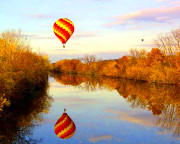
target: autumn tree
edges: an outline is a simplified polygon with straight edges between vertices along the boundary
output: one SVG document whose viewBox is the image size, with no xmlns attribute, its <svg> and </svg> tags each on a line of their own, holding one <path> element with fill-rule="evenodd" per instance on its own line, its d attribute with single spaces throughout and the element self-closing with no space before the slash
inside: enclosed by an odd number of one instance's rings
<svg viewBox="0 0 180 144">
<path fill-rule="evenodd" d="M 74 59 L 70 60 L 67 59 L 63 60 L 56 62 L 55 67 L 59 68 L 62 72 L 76 72 L 78 65 L 82 64 L 81 63 L 81 61 L 77 59 Z"/>
<path fill-rule="evenodd" d="M 145 49 L 138 49 L 140 50 L 136 49 L 130 49 L 130 55 L 133 57 L 137 58 L 141 58 L 146 57 L 147 52 L 146 51 Z"/>
<path fill-rule="evenodd" d="M 158 38 L 154 41 L 157 48 L 158 48 L 163 52 L 166 57 L 167 55 L 167 60 L 169 65 L 171 66 L 175 66 L 173 65 L 174 59 L 174 55 L 175 55 L 180 52 L 180 28 L 178 29 L 177 29 L 165 34 L 160 34 Z"/>
<path fill-rule="evenodd" d="M 91 63 L 96 61 L 96 57 L 92 55 L 88 56 L 88 55 L 80 59 L 82 62 L 88 65 Z"/>
<path fill-rule="evenodd" d="M 156 64 L 160 62 L 161 64 L 163 62 L 164 58 L 164 57 L 161 51 L 159 50 L 161 49 L 156 48 L 152 48 L 151 52 L 148 53 L 148 60 L 150 61 L 148 61 L 150 65 L 152 64 Z"/>
<path fill-rule="evenodd" d="M 162 50 L 165 54 L 166 55 L 174 55 L 178 52 L 180 52 L 180 28 L 175 30 L 174 30 L 168 33 L 159 35 L 159 36 L 155 41 L 156 46 Z"/>
</svg>

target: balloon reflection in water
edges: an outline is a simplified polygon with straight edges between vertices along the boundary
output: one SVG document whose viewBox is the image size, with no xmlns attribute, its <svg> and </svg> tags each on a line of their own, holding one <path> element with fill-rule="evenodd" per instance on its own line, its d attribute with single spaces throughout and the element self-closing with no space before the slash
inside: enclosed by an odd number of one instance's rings
<svg viewBox="0 0 180 144">
<path fill-rule="evenodd" d="M 76 127 L 74 123 L 71 118 L 70 118 L 66 112 L 66 109 L 64 109 L 64 113 L 62 115 L 57 121 L 54 127 L 55 134 L 60 138 L 65 139 L 71 138 L 75 133 Z"/>
</svg>

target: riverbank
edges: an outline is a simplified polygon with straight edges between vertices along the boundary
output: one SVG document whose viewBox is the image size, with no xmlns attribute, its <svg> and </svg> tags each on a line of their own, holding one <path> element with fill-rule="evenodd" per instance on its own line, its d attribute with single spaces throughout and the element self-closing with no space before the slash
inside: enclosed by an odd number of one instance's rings
<svg viewBox="0 0 180 144">
<path fill-rule="evenodd" d="M 125 56 L 121 58 L 114 60 L 110 60 L 96 61 L 88 63 L 88 64 L 76 59 L 68 60 L 63 60 L 59 61 L 54 64 L 54 72 L 57 73 L 68 73 L 81 74 L 95 76 L 105 76 L 115 78 L 123 78 L 136 80 L 145 81 L 152 83 L 157 83 L 176 84 L 180 84 L 180 74 L 179 63 L 176 63 L 176 59 L 180 58 L 179 56 L 175 56 L 171 58 L 172 59 L 173 66 L 169 66 L 166 61 L 169 57 L 164 57 L 161 53 L 159 49 L 152 49 L 152 51 L 150 52 L 144 57 L 137 58 L 132 56 Z M 151 58 L 151 55 L 155 52 L 153 51 L 157 51 L 159 54 L 154 56 L 154 58 Z"/>
<path fill-rule="evenodd" d="M 47 58 L 36 53 L 32 52 L 30 46 L 26 40 L 20 32 L 10 31 L 8 31 L 1 34 L 0 35 L 0 111 L 2 111 L 5 106 L 8 106 L 20 99 L 22 99 L 25 97 L 30 97 L 32 92 L 35 90 L 42 89 L 48 84 L 48 73 L 50 68 L 50 64 Z"/>
<path fill-rule="evenodd" d="M 58 73 L 72 73 L 90 75 L 113 77 L 117 77 L 136 80 L 145 81 L 152 83 L 178 84 L 180 84 L 180 38 L 178 37 L 180 34 L 180 28 L 169 33 L 162 35 L 155 40 L 155 44 L 157 47 L 150 50 L 140 49 L 131 49 L 129 55 L 122 57 L 118 59 L 108 60 L 98 60 L 93 56 L 87 56 L 83 58 L 79 59 L 66 59 L 58 61 L 53 65 L 53 72 Z"/>
</svg>

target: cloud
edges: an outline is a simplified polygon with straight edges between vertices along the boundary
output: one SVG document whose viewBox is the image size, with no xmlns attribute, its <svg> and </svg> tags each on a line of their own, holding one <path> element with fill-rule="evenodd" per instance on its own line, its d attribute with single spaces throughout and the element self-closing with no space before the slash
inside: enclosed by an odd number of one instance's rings
<svg viewBox="0 0 180 144">
<path fill-rule="evenodd" d="M 177 1 L 169 1 L 168 4 L 176 6 L 174 5 L 180 5 L 180 1 L 179 0 Z"/>
<path fill-rule="evenodd" d="M 96 104 L 98 103 L 98 101 L 94 99 L 86 98 L 76 97 L 71 96 L 67 97 L 57 97 L 53 99 L 57 102 L 60 101 L 58 102 L 62 102 L 69 105 L 68 106 L 68 107 L 72 107 L 73 108 L 77 107 L 81 107 L 85 105 Z M 80 93 L 82 91 L 76 91 L 76 93 Z"/>
<path fill-rule="evenodd" d="M 23 37 L 26 37 L 32 39 L 58 39 L 55 35 L 51 34 L 53 35 L 41 34 L 28 33 L 26 34 L 22 34 Z M 93 32 L 77 32 L 73 34 L 71 38 L 72 39 L 73 39 L 88 38 L 98 36 L 97 33 Z M 45 24 L 44 26 L 46 26 Z"/>
<path fill-rule="evenodd" d="M 112 117 L 115 119 L 118 119 L 127 121 L 133 123 L 134 123 L 145 126 L 150 126 L 152 127 L 156 126 L 155 118 L 150 114 L 140 114 L 123 112 L 111 109 L 108 109 L 104 112 L 107 112 L 115 114 L 116 115 Z"/>
<path fill-rule="evenodd" d="M 176 139 L 180 141 L 180 137 L 179 137 Z"/>
<path fill-rule="evenodd" d="M 163 23 L 167 23 L 171 21 L 172 20 L 176 19 L 180 19 L 180 6 L 175 6 L 171 7 L 165 7 L 155 8 L 145 9 L 140 11 L 132 12 L 134 13 L 129 13 L 124 15 L 113 17 L 113 22 L 110 22 L 104 25 L 107 27 L 111 27 L 126 24 L 133 24 L 139 21 L 142 22 L 148 22 Z"/>
<path fill-rule="evenodd" d="M 53 15 L 48 14 L 44 14 L 38 13 L 40 14 L 36 14 L 28 15 L 29 18 L 38 19 L 42 19 L 55 18 L 55 16 Z"/>
<path fill-rule="evenodd" d="M 164 130 L 162 131 L 163 130 L 159 131 L 158 130 L 157 134 L 162 135 L 168 135 L 169 133 L 169 132 Z"/>
<path fill-rule="evenodd" d="M 155 48 L 157 46 L 155 44 L 151 43 L 148 44 L 148 43 L 144 44 L 133 45 L 133 47 L 138 47 L 151 48 Z"/>
<path fill-rule="evenodd" d="M 94 143 L 104 140 L 108 141 L 106 140 L 111 140 L 112 138 L 112 136 L 110 135 L 105 135 L 103 136 L 93 137 L 88 139 L 89 141 Z"/>
<path fill-rule="evenodd" d="M 104 2 L 111 2 L 111 0 L 95 0 L 93 1 Z"/>
<path fill-rule="evenodd" d="M 21 36 L 31 39 L 56 39 L 55 35 L 53 38 L 53 36 L 45 35 L 29 34 L 24 34 Z"/>
<path fill-rule="evenodd" d="M 70 39 L 77 39 L 84 38 L 88 38 L 97 36 L 98 35 L 94 32 L 81 32 L 71 35 L 74 36 Z M 22 36 L 32 39 L 56 39 L 58 38 L 54 35 L 55 36 L 46 35 L 32 34 L 23 34 Z"/>
<path fill-rule="evenodd" d="M 79 32 L 75 34 L 72 39 L 86 38 L 93 37 L 97 36 L 97 33 L 93 32 Z"/>
<path fill-rule="evenodd" d="M 54 36 L 46 35 L 34 34 L 30 33 L 26 34 L 21 34 L 21 35 L 14 33 L 11 34 L 15 36 L 15 37 L 22 38 L 35 39 L 58 39 Z"/>
<path fill-rule="evenodd" d="M 156 2 L 163 2 L 167 0 L 165 0 L 156 0 Z"/>
<path fill-rule="evenodd" d="M 80 103 L 86 103 L 84 102 L 90 103 L 94 103 L 95 101 L 95 99 L 86 98 L 76 97 L 72 97 L 74 96 L 70 97 L 72 96 L 68 97 L 58 97 L 57 96 L 56 101 L 66 102 L 77 103 L 75 102 Z"/>
</svg>

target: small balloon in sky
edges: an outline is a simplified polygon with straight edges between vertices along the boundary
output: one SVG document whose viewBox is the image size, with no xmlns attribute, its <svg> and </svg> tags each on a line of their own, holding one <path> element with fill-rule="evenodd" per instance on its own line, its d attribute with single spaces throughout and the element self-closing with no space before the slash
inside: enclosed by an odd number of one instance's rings
<svg viewBox="0 0 180 144">
<path fill-rule="evenodd" d="M 76 129 L 76 127 L 74 123 L 71 118 L 70 118 L 66 112 L 66 109 L 64 109 L 64 113 L 62 115 L 57 121 L 54 127 L 55 134 L 60 138 L 65 139 L 71 138 L 75 133 Z"/>
<path fill-rule="evenodd" d="M 62 42 L 63 46 L 64 49 L 65 47 L 65 45 L 66 43 L 72 35 L 74 31 L 74 25 L 72 21 L 66 18 L 61 18 L 59 19 L 55 22 L 53 26 L 53 30 L 58 39 Z"/>
<path fill-rule="evenodd" d="M 142 37 L 141 41 L 143 42 L 144 40 Z"/>
</svg>

